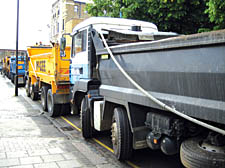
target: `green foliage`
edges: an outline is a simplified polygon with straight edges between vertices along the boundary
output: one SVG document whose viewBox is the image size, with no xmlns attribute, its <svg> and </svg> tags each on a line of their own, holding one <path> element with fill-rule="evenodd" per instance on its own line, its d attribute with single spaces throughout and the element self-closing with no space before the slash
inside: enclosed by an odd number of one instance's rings
<svg viewBox="0 0 225 168">
<path fill-rule="evenodd" d="M 224 29 L 225 27 L 225 1 L 223 0 L 209 0 L 208 4 L 207 2 L 208 9 L 206 10 L 206 13 L 210 14 L 209 15 L 210 21 L 215 24 L 214 27 L 214 29 Z"/>
<path fill-rule="evenodd" d="M 134 3 L 133 0 L 126 0 L 127 7 L 123 9 L 123 13 L 126 18 L 130 18 L 139 19 L 152 22 L 156 24 L 161 31 L 170 31 L 177 32 L 182 34 L 186 34 L 197 33 L 199 28 L 203 28 L 210 29 L 212 24 L 208 24 L 208 16 L 203 12 L 207 9 L 206 5 L 205 0 L 194 1 L 182 0 L 136 0 Z"/>
<path fill-rule="evenodd" d="M 115 17 L 119 17 L 120 6 L 119 1 L 120 0 L 93 0 L 94 3 L 92 4 L 87 4 L 86 9 L 90 15 L 91 14 L 93 16 L 106 16 Z"/>
<path fill-rule="evenodd" d="M 123 18 L 142 20 L 151 22 L 155 23 L 160 31 L 170 31 L 177 32 L 181 34 L 190 34 L 200 32 L 209 31 L 213 29 L 225 28 L 225 2 L 222 0 L 200 0 L 196 1 L 192 0 L 93 0 L 94 4 L 88 4 L 86 9 L 90 15 L 95 16 L 102 16 L 119 17 L 120 9 L 122 12 Z"/>
</svg>

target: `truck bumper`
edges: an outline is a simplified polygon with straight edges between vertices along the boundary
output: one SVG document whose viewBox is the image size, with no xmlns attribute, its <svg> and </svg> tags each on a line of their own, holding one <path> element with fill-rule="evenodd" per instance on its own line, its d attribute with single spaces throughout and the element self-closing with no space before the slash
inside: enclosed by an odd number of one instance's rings
<svg viewBox="0 0 225 168">
<path fill-rule="evenodd" d="M 24 76 L 18 76 L 18 84 L 25 84 Z"/>
<path fill-rule="evenodd" d="M 70 99 L 69 96 L 70 98 L 69 94 L 54 94 L 53 96 L 55 104 L 65 104 L 70 103 Z"/>
</svg>

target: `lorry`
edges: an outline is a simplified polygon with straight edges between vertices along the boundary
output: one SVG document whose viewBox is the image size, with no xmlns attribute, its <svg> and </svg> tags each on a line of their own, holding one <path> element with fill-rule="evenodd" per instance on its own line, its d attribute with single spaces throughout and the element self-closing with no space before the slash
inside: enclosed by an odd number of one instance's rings
<svg viewBox="0 0 225 168">
<path fill-rule="evenodd" d="M 75 26 L 72 33 L 70 73 L 72 114 L 80 114 L 82 135 L 86 139 L 93 137 L 100 131 L 111 130 L 111 137 L 114 154 L 120 160 L 125 160 L 131 158 L 133 150 L 147 148 L 154 150 L 160 150 L 167 155 L 180 154 L 181 161 L 185 167 L 225 167 L 225 77 L 225 30 L 189 35 L 179 35 L 175 33 L 158 31 L 157 26 L 151 23 L 127 19 L 100 17 L 91 17 Z M 66 43 L 63 36 L 62 47 Z M 60 50 L 64 52 L 64 46 Z"/>
<path fill-rule="evenodd" d="M 3 59 L 3 75 L 8 77 L 10 80 L 10 57 L 12 56 L 5 56 Z"/>
<path fill-rule="evenodd" d="M 26 81 L 25 73 L 26 63 L 26 56 L 18 56 L 18 84 L 21 85 L 25 85 Z M 12 83 L 15 83 L 16 79 L 16 56 L 11 56 L 10 61 L 10 78 Z"/>
<path fill-rule="evenodd" d="M 49 46 L 31 46 L 27 48 L 28 58 L 28 69 L 26 87 L 26 93 L 29 98 L 30 96 L 32 100 L 38 100 L 40 97 L 41 101 L 42 107 L 44 111 L 48 111 L 50 116 L 54 117 L 65 114 L 70 113 L 70 102 L 69 98 L 70 88 L 69 74 L 70 54 L 70 47 L 66 47 L 65 52 L 60 53 L 59 45 L 55 44 L 53 47 Z"/>
</svg>

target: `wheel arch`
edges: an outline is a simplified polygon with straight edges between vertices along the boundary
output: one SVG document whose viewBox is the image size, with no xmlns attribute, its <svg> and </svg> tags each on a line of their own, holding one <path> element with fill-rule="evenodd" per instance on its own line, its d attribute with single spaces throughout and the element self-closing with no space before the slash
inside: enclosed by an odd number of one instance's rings
<svg viewBox="0 0 225 168">
<path fill-rule="evenodd" d="M 105 100 L 103 115 L 103 119 L 106 120 L 110 120 L 112 121 L 114 110 L 117 107 L 123 108 L 126 112 L 128 119 L 129 125 L 131 129 L 132 133 L 133 131 L 132 122 L 130 112 L 129 106 L 128 102 L 121 102 L 109 100 Z"/>
</svg>

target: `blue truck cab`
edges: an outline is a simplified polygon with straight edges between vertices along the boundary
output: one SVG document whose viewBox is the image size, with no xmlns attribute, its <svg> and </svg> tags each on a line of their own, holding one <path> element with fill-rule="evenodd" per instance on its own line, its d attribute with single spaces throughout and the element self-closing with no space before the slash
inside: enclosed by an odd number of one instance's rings
<svg viewBox="0 0 225 168">
<path fill-rule="evenodd" d="M 25 74 L 26 60 L 26 56 L 18 56 L 18 84 L 26 85 L 25 84 Z M 15 83 L 16 77 L 15 79 L 16 75 L 16 57 L 14 56 L 13 55 L 10 59 L 10 74 L 12 83 Z"/>
</svg>

